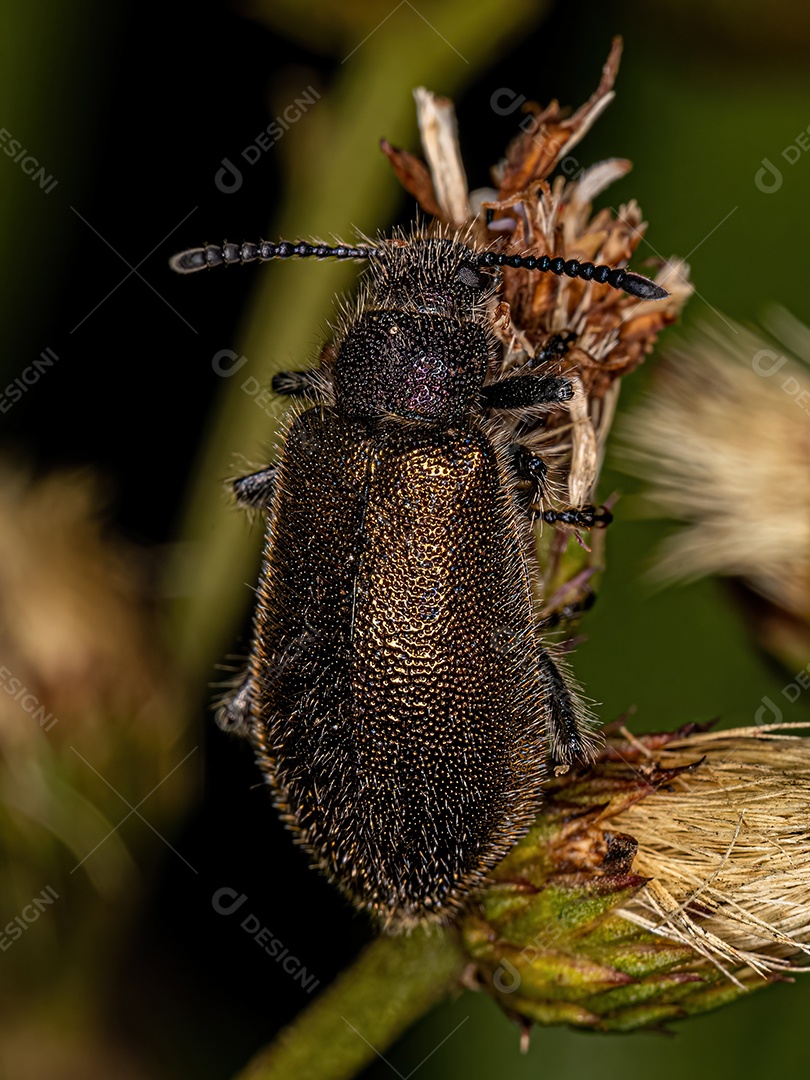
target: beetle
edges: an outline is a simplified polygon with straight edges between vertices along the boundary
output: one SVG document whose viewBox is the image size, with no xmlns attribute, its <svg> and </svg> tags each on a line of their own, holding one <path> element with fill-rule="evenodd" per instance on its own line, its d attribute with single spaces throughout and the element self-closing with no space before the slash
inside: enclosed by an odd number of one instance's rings
<svg viewBox="0 0 810 1080">
<path fill-rule="evenodd" d="M 561 769 L 592 757 L 595 741 L 577 686 L 542 637 L 536 609 L 533 534 L 521 486 L 542 494 L 545 467 L 539 458 L 511 442 L 499 413 L 505 409 L 540 413 L 572 398 L 571 381 L 542 371 L 543 356 L 535 357 L 527 373 L 489 382 L 499 347 L 491 322 L 500 265 L 590 279 L 650 300 L 668 295 L 658 285 L 625 269 L 482 249 L 469 235 L 416 228 L 412 232 L 352 246 L 296 242 L 208 245 L 176 254 L 171 266 L 182 274 L 220 265 L 296 257 L 366 260 L 369 264 L 355 305 L 344 316 L 318 370 L 276 374 L 273 389 L 303 399 L 285 424 L 279 462 L 233 482 L 238 502 L 267 512 L 267 526 L 246 678 L 218 709 L 219 724 L 250 739 L 284 820 L 316 863 L 357 907 L 368 910 L 389 932 L 452 919 L 532 822 L 541 806 L 547 756 Z M 542 511 L 543 520 L 590 528 L 608 523 L 608 511 L 586 507 Z"/>
</svg>

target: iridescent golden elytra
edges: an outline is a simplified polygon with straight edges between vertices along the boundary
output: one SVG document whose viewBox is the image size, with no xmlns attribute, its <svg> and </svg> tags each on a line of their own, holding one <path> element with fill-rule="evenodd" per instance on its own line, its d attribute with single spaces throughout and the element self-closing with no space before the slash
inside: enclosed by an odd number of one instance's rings
<svg viewBox="0 0 810 1080">
<path fill-rule="evenodd" d="M 278 463 L 234 482 L 239 501 L 267 512 L 267 528 L 248 668 L 244 681 L 220 709 L 219 722 L 250 739 L 287 823 L 317 863 L 358 907 L 368 909 L 390 930 L 451 918 L 532 822 L 540 805 L 548 758 L 564 766 L 589 756 L 593 745 L 585 711 L 568 676 L 541 640 L 533 588 L 534 543 L 521 485 L 537 495 L 546 474 L 542 461 L 509 440 L 499 410 L 543 411 L 571 399 L 570 381 L 544 371 L 541 355 L 520 375 L 488 382 L 498 350 L 490 315 L 499 265 L 579 276 L 653 300 L 667 294 L 648 280 L 624 270 L 550 258 L 513 256 L 476 248 L 469 238 L 416 232 L 355 247 L 296 243 L 205 246 L 175 256 L 173 267 L 187 273 L 213 265 L 296 256 L 368 259 L 370 264 L 357 304 L 346 315 L 319 370 L 276 375 L 274 389 L 305 398 L 287 425 Z M 608 513 L 587 507 L 543 512 L 544 519 L 589 527 L 607 522 Z"/>
</svg>

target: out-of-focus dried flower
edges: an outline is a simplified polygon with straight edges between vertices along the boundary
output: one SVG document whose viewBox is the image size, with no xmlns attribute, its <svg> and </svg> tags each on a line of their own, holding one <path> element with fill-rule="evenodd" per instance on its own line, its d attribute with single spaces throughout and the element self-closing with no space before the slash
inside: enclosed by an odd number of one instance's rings
<svg viewBox="0 0 810 1080">
<path fill-rule="evenodd" d="M 462 926 L 465 944 L 476 964 L 478 981 L 509 1013 L 526 1024 L 565 1023 L 602 1030 L 632 1030 L 706 1011 L 797 970 L 796 957 L 810 951 L 810 841 L 806 828 L 810 807 L 810 741 L 773 726 L 712 733 L 688 728 L 675 734 L 632 737 L 623 728 L 613 731 L 597 762 L 590 768 L 552 781 L 547 803 L 532 830 L 493 873 L 494 884 Z"/>
<path fill-rule="evenodd" d="M 120 950 L 156 850 L 171 836 L 195 789 L 194 763 L 177 768 L 188 754 L 184 692 L 160 645 L 160 625 L 143 553 L 106 527 L 99 483 L 86 473 L 56 473 L 36 480 L 5 465 L 0 471 L 0 852 L 4 868 L 3 919 L 0 940 L 8 986 L 13 986 L 0 1039 L 0 1075 L 19 1075 L 22 1062 L 32 1075 L 65 1076 L 144 1075 L 92 1026 L 98 1022 L 89 1002 L 110 1000 L 109 978 L 120 976 L 109 958 Z M 83 1011 L 71 1012 L 70 1037 L 62 1030 L 64 1008 L 41 1009 L 57 991 L 62 1002 L 84 1001 Z M 24 944 L 12 947 L 37 919 Z"/>
<path fill-rule="evenodd" d="M 160 654 L 150 639 L 145 567 L 138 553 L 104 528 L 99 485 L 89 474 L 55 474 L 37 481 L 7 468 L 0 475 L 0 645 L 6 666 L 42 698 L 57 717 L 74 717 L 71 738 L 79 736 L 75 724 L 104 740 L 104 728 L 110 712 L 148 704 L 161 680 Z M 0 727 L 11 738 L 30 736 L 37 724 L 18 724 L 20 709 L 7 710 L 0 695 Z"/>
<path fill-rule="evenodd" d="M 747 590 L 745 609 L 765 646 L 792 667 L 805 665 L 810 654 L 810 366 L 810 332 L 784 311 L 774 311 L 768 321 L 779 345 L 738 325 L 732 331 L 720 324 L 702 325 L 669 351 L 649 398 L 625 420 L 617 457 L 622 467 L 646 478 L 645 502 L 653 511 L 688 523 L 664 544 L 654 572 L 663 580 L 692 580 L 711 573 L 741 579 Z"/>
<path fill-rule="evenodd" d="M 4 900 L 11 911 L 23 906 L 48 883 L 58 887 L 64 875 L 81 864 L 82 873 L 71 880 L 87 878 L 107 902 L 131 893 L 137 870 L 122 833 L 112 831 L 127 809 L 117 790 L 137 801 L 160 782 L 182 756 L 182 696 L 179 683 L 158 646 L 157 622 L 140 553 L 104 527 L 98 483 L 86 474 L 55 474 L 35 481 L 6 467 L 0 474 L 0 809 L 3 819 L 3 856 L 10 869 Z M 157 824 L 170 822 L 191 793 L 194 773 L 190 768 L 153 798 L 149 813 Z M 87 904 L 78 893 L 75 918 L 89 916 Z M 24 957 L 31 972 L 36 968 L 30 948 Z M 69 920 L 68 904 L 62 904 L 57 918 Z"/>
</svg>

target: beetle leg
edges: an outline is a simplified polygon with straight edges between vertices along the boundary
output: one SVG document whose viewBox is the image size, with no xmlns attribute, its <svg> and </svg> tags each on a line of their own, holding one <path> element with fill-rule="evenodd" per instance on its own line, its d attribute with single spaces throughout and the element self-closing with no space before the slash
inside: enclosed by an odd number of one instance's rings
<svg viewBox="0 0 810 1080">
<path fill-rule="evenodd" d="M 549 750 L 553 765 L 564 770 L 578 762 L 586 762 L 593 759 L 596 749 L 593 736 L 588 729 L 588 717 L 584 706 L 577 699 L 560 669 L 545 648 L 539 648 L 540 667 L 545 687 L 548 706 L 547 719 Z"/>
<path fill-rule="evenodd" d="M 534 454 L 521 444 L 515 443 L 513 447 L 515 469 L 519 476 L 532 482 L 536 485 L 538 492 L 542 493 L 547 473 L 547 468 L 544 461 L 538 455 Z"/>
<path fill-rule="evenodd" d="M 533 453 L 520 443 L 515 443 L 511 446 L 514 470 L 521 482 L 519 486 L 521 501 L 527 514 L 536 514 L 536 503 L 542 499 L 545 493 L 545 482 L 547 475 L 547 468 L 545 462 L 537 455 Z"/>
<path fill-rule="evenodd" d="M 566 356 L 577 336 L 575 332 L 568 330 L 554 334 L 542 348 L 538 350 L 534 357 L 530 360 L 529 366 L 533 368 L 540 364 L 553 360 L 558 360 Z"/>
<path fill-rule="evenodd" d="M 279 465 L 271 465 L 266 468 L 232 481 L 232 488 L 238 504 L 247 508 L 266 510 L 278 473 Z"/>
<path fill-rule="evenodd" d="M 555 376 L 542 376 L 529 374 L 516 376 L 482 387 L 482 400 L 486 407 L 500 409 L 521 409 L 538 405 L 563 403 L 572 399 L 574 390 L 570 380 Z"/>
<path fill-rule="evenodd" d="M 547 616 L 539 621 L 538 627 L 544 631 L 550 630 L 573 621 L 591 609 L 596 601 L 596 594 L 591 591 L 587 591 L 582 598 L 566 604 L 558 610 L 552 612 Z"/>
<path fill-rule="evenodd" d="M 316 369 L 295 371 L 282 371 L 277 373 L 272 377 L 271 384 L 273 391 L 278 394 L 288 396 L 303 396 L 319 386 L 323 380 Z"/>
<path fill-rule="evenodd" d="M 547 469 L 543 460 L 520 444 L 515 444 L 513 449 L 515 470 L 522 479 L 530 481 L 534 486 L 534 493 L 528 509 L 531 514 L 540 518 L 548 524 L 560 523 L 582 528 L 604 528 L 613 521 L 612 513 L 605 506 L 595 507 L 591 504 L 577 508 L 570 507 L 559 510 L 544 509 L 539 501 L 543 495 Z"/>
<path fill-rule="evenodd" d="M 217 724 L 222 730 L 245 738 L 249 737 L 251 724 L 251 714 L 252 680 L 248 674 L 234 692 L 223 698 L 217 709 L 215 718 Z"/>
<path fill-rule="evenodd" d="M 606 528 L 613 520 L 613 514 L 604 506 L 596 507 L 592 505 L 588 505 L 578 508 L 566 508 L 560 511 L 544 510 L 538 505 L 529 508 L 548 524 L 560 523 L 583 528 Z"/>
</svg>

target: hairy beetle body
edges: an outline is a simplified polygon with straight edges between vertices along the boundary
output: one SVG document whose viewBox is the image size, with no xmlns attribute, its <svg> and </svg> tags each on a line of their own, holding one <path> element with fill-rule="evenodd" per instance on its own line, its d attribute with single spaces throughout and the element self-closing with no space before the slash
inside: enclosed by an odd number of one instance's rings
<svg viewBox="0 0 810 1080">
<path fill-rule="evenodd" d="M 181 274 L 238 262 L 297 257 L 366 259 L 371 263 L 356 304 L 347 310 L 317 372 L 282 372 L 272 381 L 275 391 L 309 399 L 286 427 L 279 464 L 233 482 L 240 503 L 267 511 L 268 523 L 247 676 L 218 712 L 220 725 L 250 737 L 285 819 L 300 842 L 349 898 L 392 930 L 451 918 L 532 822 L 540 805 L 547 758 L 562 769 L 593 754 L 589 718 L 569 678 L 542 642 L 533 570 L 535 553 L 529 516 L 517 488 L 543 495 L 546 465 L 509 433 L 497 410 L 510 410 L 528 418 L 570 399 L 573 391 L 557 366 L 573 335 L 558 335 L 516 375 L 498 379 L 500 346 L 493 329 L 493 303 L 500 265 L 576 277 L 653 300 L 667 292 L 630 271 L 557 258 L 513 255 L 478 248 L 465 237 L 415 233 L 338 247 L 302 242 L 208 245 L 175 255 L 171 265 Z M 605 508 L 541 509 L 529 498 L 529 511 L 547 522 L 592 528 L 611 520 Z"/>
<path fill-rule="evenodd" d="M 538 660 L 527 558 L 528 529 L 510 495 L 506 459 L 480 420 L 441 430 L 424 430 L 395 419 L 373 424 L 345 418 L 333 408 L 315 407 L 296 418 L 287 435 L 271 508 L 255 623 L 256 648 L 250 668 L 257 743 L 280 806 L 316 860 L 358 904 L 401 923 L 446 915 L 529 825 L 539 806 L 544 765 L 543 676 Z"/>
</svg>

